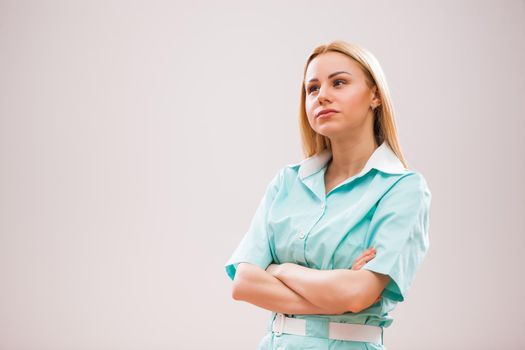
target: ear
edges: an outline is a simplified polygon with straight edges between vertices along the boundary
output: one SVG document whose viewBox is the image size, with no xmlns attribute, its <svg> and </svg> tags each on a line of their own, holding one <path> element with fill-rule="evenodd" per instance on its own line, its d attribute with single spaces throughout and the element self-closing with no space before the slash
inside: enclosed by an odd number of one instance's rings
<svg viewBox="0 0 525 350">
<path fill-rule="evenodd" d="M 376 85 L 372 88 L 373 97 L 371 102 L 376 106 L 382 105 L 380 104 L 382 103 L 381 98 L 379 92 L 379 91 Z"/>
</svg>

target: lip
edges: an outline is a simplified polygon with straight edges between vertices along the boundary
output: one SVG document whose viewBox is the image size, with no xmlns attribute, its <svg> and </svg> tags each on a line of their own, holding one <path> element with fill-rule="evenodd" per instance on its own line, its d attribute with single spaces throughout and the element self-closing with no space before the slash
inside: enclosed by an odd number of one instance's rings
<svg viewBox="0 0 525 350">
<path fill-rule="evenodd" d="M 317 118 L 321 118 L 328 117 L 336 113 L 338 113 L 338 111 L 334 109 L 323 109 L 325 110 L 321 110 L 316 116 Z"/>
</svg>

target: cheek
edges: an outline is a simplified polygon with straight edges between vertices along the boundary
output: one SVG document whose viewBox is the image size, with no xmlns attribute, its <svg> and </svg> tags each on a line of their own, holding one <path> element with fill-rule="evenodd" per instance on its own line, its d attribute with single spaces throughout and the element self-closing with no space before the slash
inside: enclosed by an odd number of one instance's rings
<svg viewBox="0 0 525 350">
<path fill-rule="evenodd" d="M 366 106 L 367 102 L 366 97 L 364 94 L 351 94 L 353 95 L 348 95 L 344 96 L 341 100 L 345 109 L 347 108 L 352 110 L 361 109 Z"/>
<path fill-rule="evenodd" d="M 308 98 L 305 102 L 305 109 L 308 119 L 312 119 L 311 118 L 314 112 L 313 109 L 314 109 L 314 105 L 311 100 L 308 100 Z"/>
</svg>

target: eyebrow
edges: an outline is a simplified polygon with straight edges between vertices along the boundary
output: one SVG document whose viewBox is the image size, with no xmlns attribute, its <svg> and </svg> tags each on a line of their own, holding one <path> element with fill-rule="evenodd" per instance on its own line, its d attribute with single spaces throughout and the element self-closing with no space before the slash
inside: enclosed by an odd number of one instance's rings
<svg viewBox="0 0 525 350">
<path fill-rule="evenodd" d="M 345 71 L 338 71 L 333 73 L 328 76 L 329 79 L 336 75 L 344 73 L 344 74 L 353 75 Z M 316 78 L 312 78 L 314 79 L 311 79 L 307 82 L 318 81 L 318 79 Z"/>
</svg>

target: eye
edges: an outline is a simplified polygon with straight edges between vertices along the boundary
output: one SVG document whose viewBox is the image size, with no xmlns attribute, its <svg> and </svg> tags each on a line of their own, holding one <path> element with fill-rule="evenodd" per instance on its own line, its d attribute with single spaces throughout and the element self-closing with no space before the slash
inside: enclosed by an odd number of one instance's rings
<svg viewBox="0 0 525 350">
<path fill-rule="evenodd" d="M 317 89 L 317 86 L 315 85 L 310 85 L 312 86 L 308 87 L 307 91 L 309 94 L 313 92 L 316 87 Z"/>
<path fill-rule="evenodd" d="M 346 80 L 342 79 L 335 79 L 333 83 L 335 87 L 336 86 L 339 86 L 347 83 Z M 317 85 L 312 85 L 307 88 L 308 95 L 315 91 L 318 87 Z"/>
</svg>

